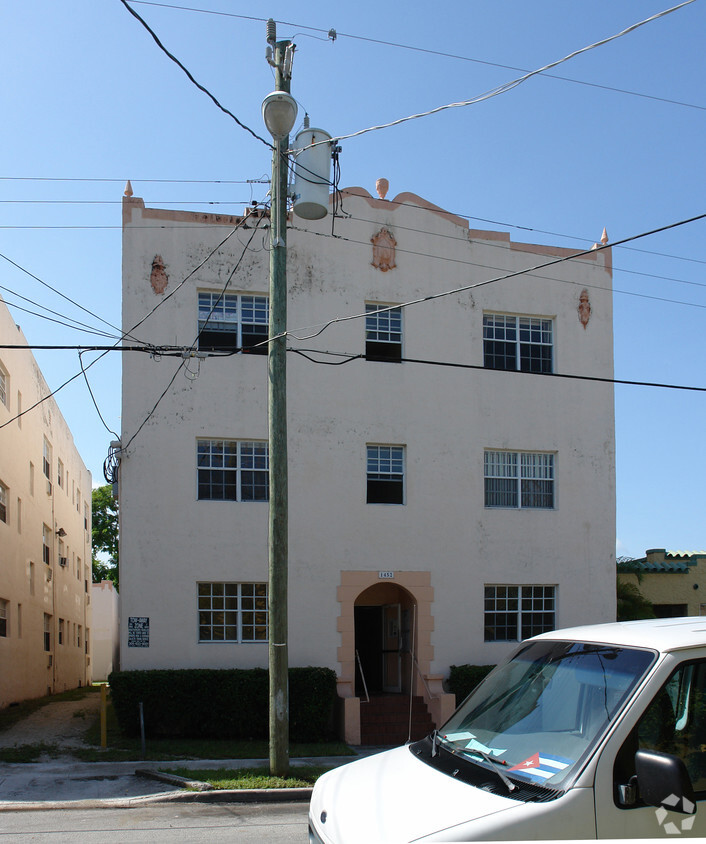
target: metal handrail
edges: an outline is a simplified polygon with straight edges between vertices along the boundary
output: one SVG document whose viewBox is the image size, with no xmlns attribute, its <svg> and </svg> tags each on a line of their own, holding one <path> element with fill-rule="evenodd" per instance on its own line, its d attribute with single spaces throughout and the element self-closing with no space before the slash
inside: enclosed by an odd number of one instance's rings
<svg viewBox="0 0 706 844">
<path fill-rule="evenodd" d="M 366 698 L 366 702 L 370 702 L 370 698 L 368 693 L 367 684 L 365 678 L 363 669 L 358 650 L 355 648 L 355 654 L 358 665 L 361 675 L 361 677 Z"/>
<path fill-rule="evenodd" d="M 416 668 L 423 683 L 430 700 L 434 697 L 434 696 L 429 687 L 416 658 L 416 656 L 412 655 L 413 663 Z"/>
</svg>

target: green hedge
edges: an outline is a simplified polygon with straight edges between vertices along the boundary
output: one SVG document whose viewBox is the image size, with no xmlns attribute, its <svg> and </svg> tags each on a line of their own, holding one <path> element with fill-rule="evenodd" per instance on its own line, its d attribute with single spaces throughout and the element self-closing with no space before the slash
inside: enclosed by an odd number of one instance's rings
<svg viewBox="0 0 706 844">
<path fill-rule="evenodd" d="M 457 666 L 453 664 L 450 668 L 450 672 L 448 682 L 449 691 L 456 695 L 456 703 L 458 706 L 495 666 L 493 665 L 466 665 Z"/>
<path fill-rule="evenodd" d="M 223 738 L 246 740 L 268 738 L 269 698 L 268 673 L 266 669 L 233 669 L 221 670 L 201 669 L 157 670 L 113 672 L 108 679 L 112 702 L 121 731 L 127 735 L 140 735 L 139 705 L 142 701 L 146 736 L 153 737 Z M 314 667 L 289 668 L 290 710 L 290 740 L 297 742 L 325 741 L 333 737 L 334 706 L 336 698 L 336 674 L 331 669 Z"/>
</svg>

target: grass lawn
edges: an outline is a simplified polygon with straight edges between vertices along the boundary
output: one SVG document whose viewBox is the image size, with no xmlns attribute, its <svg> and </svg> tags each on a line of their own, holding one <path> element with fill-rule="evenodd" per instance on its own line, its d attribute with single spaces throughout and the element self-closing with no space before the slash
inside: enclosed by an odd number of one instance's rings
<svg viewBox="0 0 706 844">
<path fill-rule="evenodd" d="M 292 770 L 288 777 L 277 777 L 268 775 L 266 767 L 254 768 L 232 769 L 228 768 L 205 770 L 182 768 L 169 768 L 166 772 L 189 779 L 209 783 L 216 789 L 250 789 L 311 787 L 321 775 L 330 769 L 326 767 L 316 766 L 302 766 Z"/>
</svg>

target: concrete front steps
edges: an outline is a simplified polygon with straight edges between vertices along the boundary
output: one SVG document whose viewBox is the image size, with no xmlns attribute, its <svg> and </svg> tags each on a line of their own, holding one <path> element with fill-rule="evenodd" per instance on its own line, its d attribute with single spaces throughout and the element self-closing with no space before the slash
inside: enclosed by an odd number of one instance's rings
<svg viewBox="0 0 706 844">
<path fill-rule="evenodd" d="M 371 697 L 370 701 L 361 700 L 360 707 L 361 731 L 361 745 L 400 745 L 405 743 L 409 736 L 409 716 L 410 704 L 408 695 L 394 694 Z M 434 727 L 431 717 L 422 697 L 414 696 L 412 704 L 411 740 L 415 741 L 430 733 Z"/>
</svg>

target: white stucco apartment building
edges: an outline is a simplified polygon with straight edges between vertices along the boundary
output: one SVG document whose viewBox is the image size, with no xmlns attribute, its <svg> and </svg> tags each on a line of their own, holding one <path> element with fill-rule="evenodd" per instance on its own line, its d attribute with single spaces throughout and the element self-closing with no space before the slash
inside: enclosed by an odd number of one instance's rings
<svg viewBox="0 0 706 844">
<path fill-rule="evenodd" d="M 438 723 L 454 704 L 442 687 L 452 664 L 495 664 L 523 637 L 558 626 L 615 619 L 615 461 L 613 385 L 591 379 L 613 375 L 611 250 L 599 248 L 571 261 L 568 249 L 513 242 L 505 232 L 471 230 L 465 221 L 408 192 L 386 201 L 354 187 L 341 193 L 342 218 L 310 222 L 293 217 L 288 237 L 289 661 L 292 666 L 323 665 L 336 671 L 347 740 L 360 741 L 361 668 L 369 694 L 415 690 Z M 121 467 L 121 660 L 123 669 L 267 666 L 267 357 L 256 353 L 210 354 L 254 345 L 267 337 L 269 219 L 254 212 L 248 219 L 147 208 L 141 198 L 124 197 L 123 328 L 132 337 L 154 344 L 194 345 L 203 355 L 187 359 L 129 353 L 124 356 Z"/>
<path fill-rule="evenodd" d="M 26 340 L 4 302 L 0 298 L 0 708 L 16 702 L 81 686 L 91 682 L 91 618 L 90 595 L 91 569 L 91 498 L 92 480 L 74 444 L 73 437 L 53 398 Z"/>
</svg>

